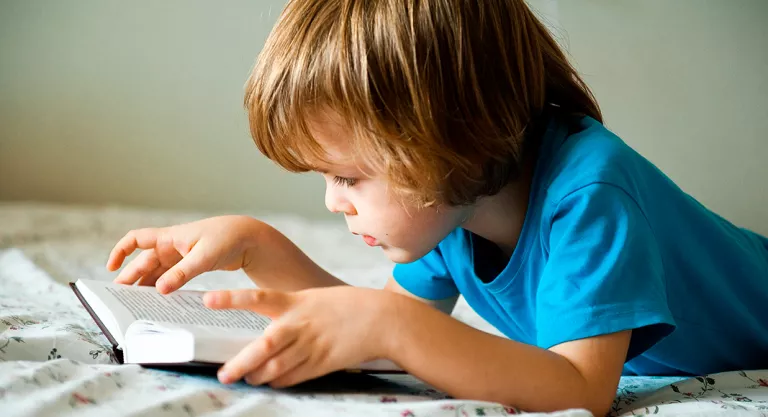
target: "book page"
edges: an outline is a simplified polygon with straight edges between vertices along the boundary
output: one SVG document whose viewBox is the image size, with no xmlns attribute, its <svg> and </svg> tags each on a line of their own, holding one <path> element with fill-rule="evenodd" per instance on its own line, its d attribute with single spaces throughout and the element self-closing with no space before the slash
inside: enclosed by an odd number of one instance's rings
<svg viewBox="0 0 768 417">
<path fill-rule="evenodd" d="M 167 323 L 186 325 L 211 326 L 226 329 L 239 329 L 263 331 L 272 321 L 268 318 L 250 311 L 240 310 L 215 310 L 205 307 L 202 300 L 203 292 L 195 291 L 177 291 L 165 296 L 158 293 L 152 288 L 148 291 L 143 288 L 109 286 L 104 289 L 124 306 L 136 319 Z"/>
<path fill-rule="evenodd" d="M 107 337 L 111 336 L 118 345 L 123 345 L 124 333 L 128 326 L 135 320 L 127 309 L 116 303 L 109 294 L 104 292 L 104 287 L 113 284 L 97 281 L 79 279 L 75 284 L 78 290 L 97 317 L 96 322 L 100 321 L 106 329 L 105 335 L 108 333 Z"/>
</svg>

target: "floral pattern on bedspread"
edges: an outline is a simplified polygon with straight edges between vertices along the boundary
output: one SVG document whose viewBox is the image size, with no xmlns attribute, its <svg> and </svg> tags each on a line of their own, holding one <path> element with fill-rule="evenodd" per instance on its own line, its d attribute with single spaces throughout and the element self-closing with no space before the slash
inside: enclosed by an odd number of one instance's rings
<svg viewBox="0 0 768 417">
<path fill-rule="evenodd" d="M 684 379 L 678 378 L 623 377 L 609 415 L 627 415 L 668 414 L 673 415 L 693 413 L 712 414 L 719 412 L 731 415 L 737 412 L 768 416 L 768 370 L 748 371 L 729 372 Z"/>
<path fill-rule="evenodd" d="M 132 365 L 101 365 L 85 364 L 67 359 L 56 359 L 43 362 L 20 361 L 0 363 L 0 406 L 6 415 L 100 415 L 106 411 L 120 410 L 122 414 L 140 413 L 161 416 L 201 416 L 217 412 L 221 415 L 253 415 L 257 412 L 271 415 L 386 416 L 418 417 L 423 416 L 451 417 L 488 416 L 504 416 L 518 414 L 521 410 L 490 403 L 452 400 L 413 381 L 388 380 L 360 375 L 343 376 L 346 380 L 329 381 L 331 377 L 288 390 L 274 390 L 264 387 L 253 387 L 242 384 L 224 387 L 212 377 L 202 377 L 148 369 Z M 766 401 L 768 371 L 728 373 L 685 380 L 666 385 L 667 378 L 625 378 L 612 415 L 684 415 L 693 413 L 733 415 L 737 412 L 750 415 L 768 415 Z M 572 410 L 561 415 L 580 416 L 590 414 L 577 410 Z"/>
<path fill-rule="evenodd" d="M 332 381 L 333 376 L 326 377 L 323 390 L 316 388 L 296 388 L 280 391 L 262 387 L 252 387 L 241 383 L 233 386 L 223 386 L 212 377 L 203 377 L 149 369 L 133 365 L 92 365 L 66 359 L 57 359 L 44 362 L 21 361 L 0 363 L 0 403 L 5 405 L 3 410 L 29 415 L 53 414 L 64 415 L 68 413 L 80 415 L 87 411 L 98 413 L 111 409 L 127 414 L 140 412 L 163 416 L 174 415 L 196 416 L 232 408 L 232 415 L 247 411 L 271 412 L 307 410 L 310 405 L 323 403 L 323 415 L 340 415 L 343 411 L 358 410 L 366 404 L 374 411 L 382 404 L 387 404 L 390 411 L 379 415 L 401 415 L 408 410 L 415 417 L 420 402 L 446 398 L 435 391 L 429 392 L 422 386 L 384 381 L 372 383 L 377 378 L 361 375 L 348 375 L 346 382 Z M 506 415 L 517 411 L 512 409 L 485 403 L 461 403 L 446 401 L 444 410 L 465 408 L 471 404 L 474 415 Z M 372 395 L 368 393 L 356 393 L 352 385 L 368 387 L 388 394 Z M 327 387 L 335 385 L 335 392 Z M 398 405 L 406 401 L 408 406 Z"/>
<path fill-rule="evenodd" d="M 0 251 L 0 361 L 18 360 L 44 361 L 64 357 L 92 363 L 115 363 L 111 346 L 82 306 L 76 301 L 68 288 L 51 280 L 46 273 L 37 268 L 18 251 Z"/>
</svg>

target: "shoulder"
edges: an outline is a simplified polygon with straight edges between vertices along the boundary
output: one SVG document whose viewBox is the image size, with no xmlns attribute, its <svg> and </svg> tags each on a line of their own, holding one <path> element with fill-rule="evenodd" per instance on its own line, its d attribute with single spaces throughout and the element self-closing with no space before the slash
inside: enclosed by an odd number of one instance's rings
<svg viewBox="0 0 768 417">
<path fill-rule="evenodd" d="M 619 137 L 596 120 L 586 117 L 573 123 L 559 139 L 554 139 L 555 143 L 550 144 L 549 153 L 541 156 L 540 161 L 544 167 L 537 180 L 537 187 L 542 191 L 543 209 L 551 211 L 566 198 L 575 193 L 606 198 L 614 194 L 635 199 L 640 191 L 643 178 L 653 174 L 657 169 Z"/>
</svg>

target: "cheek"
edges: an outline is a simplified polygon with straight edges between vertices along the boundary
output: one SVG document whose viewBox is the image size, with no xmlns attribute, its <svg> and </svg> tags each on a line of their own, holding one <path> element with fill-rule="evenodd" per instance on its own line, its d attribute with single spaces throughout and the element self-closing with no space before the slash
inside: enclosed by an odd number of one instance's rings
<svg viewBox="0 0 768 417">
<path fill-rule="evenodd" d="M 418 259 L 432 249 L 453 230 L 458 227 L 461 214 L 460 210 L 447 208 L 438 210 L 432 208 L 420 209 L 413 207 L 405 207 L 399 203 L 396 197 L 389 194 L 386 182 L 377 180 L 369 181 L 354 200 L 358 216 L 355 226 L 360 229 L 372 234 L 382 242 L 388 255 L 392 260 L 409 258 Z"/>
<path fill-rule="evenodd" d="M 439 243 L 453 229 L 440 222 L 436 222 L 435 219 L 421 219 L 415 218 L 400 219 L 402 220 L 396 224 L 392 224 L 390 229 L 385 231 L 384 242 L 384 252 L 390 260 L 396 263 L 409 263 L 418 260 L 436 247 Z"/>
<path fill-rule="evenodd" d="M 383 234 L 382 239 L 389 245 L 410 253 L 418 259 L 432 249 L 453 230 L 460 224 L 450 213 L 439 213 L 432 210 L 412 210 L 409 214 L 402 209 L 390 212 L 381 222 Z"/>
</svg>

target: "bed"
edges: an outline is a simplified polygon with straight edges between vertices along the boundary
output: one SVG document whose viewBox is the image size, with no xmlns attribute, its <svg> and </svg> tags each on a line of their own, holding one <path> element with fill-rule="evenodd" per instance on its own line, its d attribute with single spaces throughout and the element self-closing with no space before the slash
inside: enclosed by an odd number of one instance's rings
<svg viewBox="0 0 768 417">
<path fill-rule="evenodd" d="M 65 284 L 79 278 L 110 280 L 115 276 L 104 269 L 105 258 L 115 241 L 132 228 L 169 225 L 206 217 L 217 213 L 145 210 L 125 207 L 88 207 L 24 203 L 0 203 L 0 416 L 76 415 L 233 416 L 243 415 L 394 416 L 402 417 L 497 416 L 516 414 L 522 411 L 499 404 L 453 399 L 411 376 L 332 375 L 284 391 L 238 384 L 224 387 L 211 376 L 178 373 L 116 364 L 106 340 Z M 660 414 L 665 415 L 727 414 L 768 415 L 768 370 L 747 370 L 685 379 L 666 377 L 623 377 L 610 415 Z M 280 230 L 325 268 L 353 285 L 381 288 L 393 265 L 378 251 L 372 250 L 349 234 L 342 223 L 315 221 L 284 215 L 258 215 Z M 189 283 L 190 289 L 245 288 L 253 286 L 243 273 L 214 271 Z M 456 318 L 487 332 L 497 333 L 461 300 L 453 313 Z M 583 410 L 565 410 L 551 415 L 575 416 L 590 415 Z"/>
</svg>

